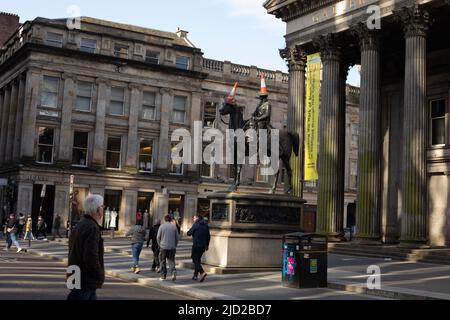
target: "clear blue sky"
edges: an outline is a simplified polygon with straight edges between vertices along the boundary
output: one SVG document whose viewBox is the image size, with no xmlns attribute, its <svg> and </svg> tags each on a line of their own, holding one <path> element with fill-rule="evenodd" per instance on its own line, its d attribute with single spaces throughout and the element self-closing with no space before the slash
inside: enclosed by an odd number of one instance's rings
<svg viewBox="0 0 450 320">
<path fill-rule="evenodd" d="M 245 65 L 255 65 L 259 67 L 287 72 L 286 63 L 279 57 L 278 50 L 286 45 L 283 37 L 285 30 L 285 24 L 273 16 L 267 14 L 262 6 L 264 0 L 197 0 L 193 1 L 179 0 L 154 1 L 132 0 L 118 2 L 102 0 L 61 0 L 57 1 L 43 0 L 24 0 L 20 1 L 0 0 L 0 11 L 19 14 L 22 22 L 33 19 L 38 16 L 49 18 L 60 18 L 70 16 L 66 9 L 72 5 L 77 5 L 81 10 L 81 15 L 157 29 L 167 31 L 175 31 L 178 26 L 189 32 L 188 38 L 198 47 L 202 49 L 206 57 L 219 60 L 226 60 Z M 359 85 L 359 78 L 353 69 L 349 78 L 350 83 Z"/>
</svg>

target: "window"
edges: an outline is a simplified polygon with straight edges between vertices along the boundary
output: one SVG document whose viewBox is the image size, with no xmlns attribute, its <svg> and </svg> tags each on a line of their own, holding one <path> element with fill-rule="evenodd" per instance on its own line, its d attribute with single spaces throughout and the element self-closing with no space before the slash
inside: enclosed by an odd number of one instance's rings
<svg viewBox="0 0 450 320">
<path fill-rule="evenodd" d="M 149 120 L 155 120 L 156 118 L 156 94 L 153 92 L 144 92 L 143 95 L 142 115 L 142 119 Z"/>
<path fill-rule="evenodd" d="M 182 163 L 178 165 L 174 165 L 176 164 L 171 163 L 170 174 L 175 175 L 182 175 L 183 173 L 183 163 Z M 176 142 L 172 142 L 172 150 L 178 143 Z M 180 153 L 180 156 L 183 157 L 183 151 L 184 153 L 183 149 Z"/>
<path fill-rule="evenodd" d="M 38 140 L 38 155 L 37 162 L 41 163 L 52 164 L 53 162 L 54 135 L 54 129 L 45 127 L 39 127 Z"/>
<path fill-rule="evenodd" d="M 46 107 L 53 108 L 57 108 L 58 94 L 59 82 L 59 78 L 47 76 L 44 76 L 43 86 L 41 96 L 41 106 Z"/>
<path fill-rule="evenodd" d="M 88 113 L 91 109 L 91 101 L 93 84 L 89 82 L 79 81 L 78 80 L 77 91 L 76 110 L 84 111 L 88 111 Z"/>
<path fill-rule="evenodd" d="M 216 119 L 216 105 L 215 103 L 207 102 L 204 109 L 203 123 L 203 127 L 206 128 L 212 128 L 214 127 L 214 123 Z"/>
<path fill-rule="evenodd" d="M 124 113 L 124 88 L 115 87 L 111 87 L 111 94 L 110 107 L 109 114 L 112 115 L 123 115 Z"/>
<path fill-rule="evenodd" d="M 128 53 L 129 47 L 125 45 L 117 44 L 115 44 L 114 47 L 114 56 L 121 58 L 128 58 Z"/>
<path fill-rule="evenodd" d="M 75 166 L 86 167 L 87 165 L 88 140 L 89 133 L 87 132 L 83 132 L 75 131 L 74 134 L 73 148 L 72 161 L 72 165 Z"/>
<path fill-rule="evenodd" d="M 121 165 L 121 137 L 117 137 L 112 136 L 108 137 L 107 146 L 106 163 L 106 167 L 109 169 L 120 169 Z"/>
<path fill-rule="evenodd" d="M 269 181 L 269 175 L 263 175 L 261 171 L 262 170 L 261 166 L 257 166 L 257 171 L 256 180 L 257 182 L 268 183 Z"/>
<path fill-rule="evenodd" d="M 152 172 L 153 170 L 153 141 L 149 140 L 141 139 L 140 145 L 139 162 L 139 170 L 145 172 Z"/>
<path fill-rule="evenodd" d="M 358 147 L 358 143 L 359 129 L 359 125 L 354 123 L 352 124 L 351 125 L 351 133 L 352 137 L 351 144 L 352 147 Z"/>
<path fill-rule="evenodd" d="M 445 145 L 445 122 L 446 108 L 444 99 L 435 100 L 431 101 L 431 145 Z"/>
<path fill-rule="evenodd" d="M 212 178 L 213 176 L 213 167 L 215 166 L 207 164 L 204 160 L 201 166 L 201 176 L 207 178 Z M 204 153 L 205 149 L 209 144 L 208 142 L 203 142 L 203 151 Z M 207 157 L 209 158 L 209 156 Z M 209 160 L 211 159 L 207 159 Z"/>
<path fill-rule="evenodd" d="M 350 173 L 349 188 L 352 189 L 356 189 L 357 187 L 357 160 L 351 160 L 350 165 Z"/>
<path fill-rule="evenodd" d="M 188 70 L 189 68 L 189 58 L 184 56 L 177 56 L 176 59 L 176 67 L 180 69 Z"/>
<path fill-rule="evenodd" d="M 91 53 L 96 53 L 97 41 L 95 40 L 83 38 L 82 37 L 81 43 L 80 50 L 84 52 Z"/>
<path fill-rule="evenodd" d="M 155 64 L 159 64 L 160 54 L 159 52 L 148 50 L 146 50 L 146 54 L 145 61 L 149 63 Z"/>
<path fill-rule="evenodd" d="M 63 36 L 64 35 L 55 33 L 49 32 L 47 34 L 46 44 L 52 46 L 58 47 L 62 47 L 63 37 Z"/>
<path fill-rule="evenodd" d="M 179 96 L 175 96 L 174 99 L 173 123 L 185 123 L 186 113 L 186 106 L 187 98 L 185 97 Z"/>
</svg>

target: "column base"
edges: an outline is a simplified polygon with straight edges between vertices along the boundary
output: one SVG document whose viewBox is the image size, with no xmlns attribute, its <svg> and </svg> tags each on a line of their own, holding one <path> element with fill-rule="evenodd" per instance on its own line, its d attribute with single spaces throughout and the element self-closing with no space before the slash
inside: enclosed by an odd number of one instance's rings
<svg viewBox="0 0 450 320">
<path fill-rule="evenodd" d="M 402 239 L 399 240 L 399 244 L 398 246 L 403 248 L 407 248 L 426 249 L 431 247 L 428 245 L 426 240 L 412 240 L 406 239 L 408 240 Z"/>
<path fill-rule="evenodd" d="M 352 241 L 352 243 L 363 245 L 382 245 L 383 243 L 380 237 L 366 237 L 355 235 Z"/>
<path fill-rule="evenodd" d="M 345 237 L 344 233 L 333 233 L 321 232 L 317 232 L 317 234 L 328 237 L 327 238 L 328 242 L 344 242 L 348 240 Z"/>
</svg>

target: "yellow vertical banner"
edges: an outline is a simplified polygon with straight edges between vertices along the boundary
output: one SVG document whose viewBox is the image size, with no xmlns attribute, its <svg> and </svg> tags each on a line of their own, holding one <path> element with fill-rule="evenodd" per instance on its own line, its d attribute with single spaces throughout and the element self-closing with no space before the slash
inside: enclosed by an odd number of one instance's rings
<svg viewBox="0 0 450 320">
<path fill-rule="evenodd" d="M 320 87 L 321 65 L 320 52 L 307 56 L 306 96 L 305 113 L 305 135 L 304 166 L 304 181 L 311 181 L 318 179 L 317 165 L 318 151 L 318 135 L 320 95 Z"/>
</svg>

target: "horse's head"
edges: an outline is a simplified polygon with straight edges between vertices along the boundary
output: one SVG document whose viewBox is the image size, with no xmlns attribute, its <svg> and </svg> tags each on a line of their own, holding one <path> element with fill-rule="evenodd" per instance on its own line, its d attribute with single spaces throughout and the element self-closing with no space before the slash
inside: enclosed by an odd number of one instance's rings
<svg viewBox="0 0 450 320">
<path fill-rule="evenodd" d="M 230 122 L 225 124 L 229 125 L 229 128 L 235 129 L 242 128 L 243 126 L 243 113 L 241 108 L 235 104 L 233 103 L 232 105 L 229 101 L 225 101 L 219 109 L 219 112 L 220 116 L 230 115 Z"/>
</svg>

